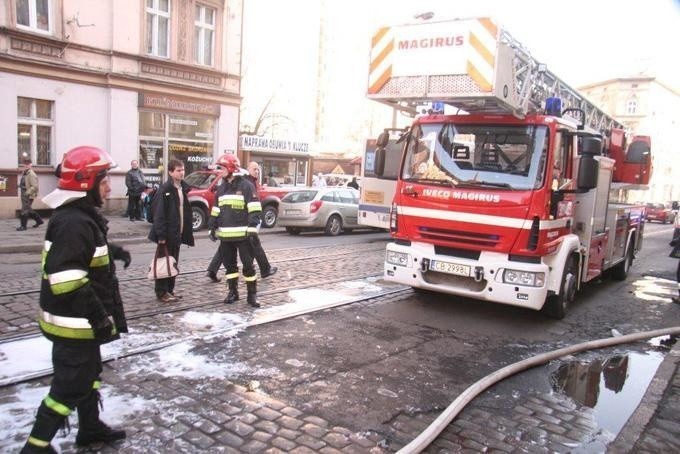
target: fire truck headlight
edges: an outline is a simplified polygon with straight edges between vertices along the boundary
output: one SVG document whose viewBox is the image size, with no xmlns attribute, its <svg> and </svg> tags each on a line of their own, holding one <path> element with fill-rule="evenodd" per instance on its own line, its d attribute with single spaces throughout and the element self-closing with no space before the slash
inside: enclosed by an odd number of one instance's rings
<svg viewBox="0 0 680 454">
<path fill-rule="evenodd" d="M 503 282 L 506 283 L 515 285 L 537 287 L 542 287 L 545 282 L 545 273 L 539 272 L 531 272 L 518 270 L 506 269 L 503 274 Z"/>
<path fill-rule="evenodd" d="M 406 267 L 408 263 L 409 259 L 409 255 L 406 253 L 391 251 L 388 250 L 386 253 L 386 262 L 390 264 Z"/>
</svg>

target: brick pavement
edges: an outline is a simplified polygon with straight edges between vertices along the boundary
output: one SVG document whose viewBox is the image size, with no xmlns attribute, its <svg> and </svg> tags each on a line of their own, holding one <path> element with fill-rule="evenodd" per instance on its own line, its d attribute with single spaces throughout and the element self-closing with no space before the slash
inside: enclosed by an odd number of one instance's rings
<svg viewBox="0 0 680 454">
<path fill-rule="evenodd" d="M 387 432 L 354 427 L 338 426 L 315 415 L 312 409 L 291 407 L 286 402 L 223 379 L 165 377 L 158 374 L 136 375 L 134 357 L 107 363 L 105 376 L 115 393 L 136 397 L 153 403 L 146 412 L 137 412 L 129 422 L 131 433 L 126 441 L 111 447 L 104 447 L 102 452 L 288 452 L 305 453 L 368 452 L 375 453 L 395 451 L 407 443 L 436 418 L 443 407 L 427 411 L 400 414 L 391 421 Z M 579 452 L 586 445 L 589 452 L 679 452 L 680 376 L 678 372 L 678 346 L 663 362 L 655 379 L 655 397 L 647 395 L 616 441 L 603 438 L 590 410 L 559 394 L 532 392 L 524 392 L 510 411 L 501 412 L 486 401 L 473 401 L 426 452 Z M 187 279 L 187 298 L 220 298 L 224 285 L 202 285 L 202 276 Z M 15 317 L 2 316 L 4 326 L 27 327 L 32 323 L 28 314 L 21 313 L 27 302 L 18 301 L 8 304 L 20 314 Z M 150 282 L 126 289 L 127 297 L 143 304 L 155 304 L 149 298 Z M 272 287 L 295 280 L 294 276 L 280 273 L 261 287 L 264 295 Z M 72 435 L 66 440 L 60 439 L 62 452 L 73 452 Z M 265 304 L 281 304 L 286 298 L 273 293 Z M 4 281 L 0 286 L 5 291 L 25 285 Z M 0 243 L 15 241 L 0 230 Z M 522 389 L 521 380 L 512 378 L 517 388 Z M 127 222 L 112 223 L 128 230 Z M 283 259 L 273 252 L 273 260 Z M 309 284 L 322 284 L 322 279 Z"/>
</svg>

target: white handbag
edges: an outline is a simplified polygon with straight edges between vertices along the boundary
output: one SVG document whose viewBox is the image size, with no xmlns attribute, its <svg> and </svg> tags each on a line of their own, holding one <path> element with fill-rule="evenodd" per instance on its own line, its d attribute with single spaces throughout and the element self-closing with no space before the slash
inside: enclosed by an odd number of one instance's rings
<svg viewBox="0 0 680 454">
<path fill-rule="evenodd" d="M 164 279 L 177 276 L 179 272 L 178 266 L 174 257 L 169 254 L 166 244 L 158 244 L 157 248 L 148 270 L 147 278 L 151 280 Z"/>
</svg>

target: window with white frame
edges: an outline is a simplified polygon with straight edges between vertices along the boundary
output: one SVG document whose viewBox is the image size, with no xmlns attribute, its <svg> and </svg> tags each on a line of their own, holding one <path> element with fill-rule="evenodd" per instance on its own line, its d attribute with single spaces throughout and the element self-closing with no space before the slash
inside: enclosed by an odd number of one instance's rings
<svg viewBox="0 0 680 454">
<path fill-rule="evenodd" d="M 147 54 L 167 58 L 169 55 L 170 12 L 170 4 L 169 0 L 146 0 L 146 40 Z"/>
<path fill-rule="evenodd" d="M 17 28 L 19 28 L 41 33 L 51 33 L 51 0 L 16 0 L 16 14 Z"/>
<path fill-rule="evenodd" d="M 636 99 L 631 99 L 627 101 L 626 106 L 626 114 L 631 115 L 636 114 L 637 112 L 638 103 Z"/>
<path fill-rule="evenodd" d="M 196 5 L 195 10 L 194 54 L 194 61 L 199 64 L 209 66 L 213 65 L 215 27 L 215 18 L 216 14 L 215 9 L 200 5 Z"/>
<path fill-rule="evenodd" d="M 53 116 L 54 101 L 21 97 L 17 97 L 17 160 L 18 164 L 22 163 L 24 159 L 29 158 L 37 165 L 52 165 L 52 153 L 54 121 Z"/>
</svg>

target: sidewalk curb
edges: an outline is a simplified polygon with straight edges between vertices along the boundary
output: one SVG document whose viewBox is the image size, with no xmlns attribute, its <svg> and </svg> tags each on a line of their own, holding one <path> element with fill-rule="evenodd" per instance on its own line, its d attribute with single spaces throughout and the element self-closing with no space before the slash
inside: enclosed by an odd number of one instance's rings
<svg viewBox="0 0 680 454">
<path fill-rule="evenodd" d="M 636 443 L 640 438 L 659 407 L 665 393 L 672 381 L 679 363 L 680 363 L 680 342 L 676 342 L 671 351 L 667 353 L 661 364 L 659 366 L 640 403 L 612 443 L 608 445 L 607 450 L 613 452 L 632 452 Z"/>
</svg>

